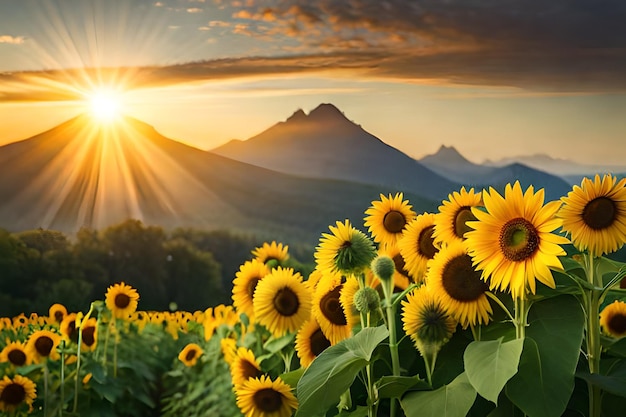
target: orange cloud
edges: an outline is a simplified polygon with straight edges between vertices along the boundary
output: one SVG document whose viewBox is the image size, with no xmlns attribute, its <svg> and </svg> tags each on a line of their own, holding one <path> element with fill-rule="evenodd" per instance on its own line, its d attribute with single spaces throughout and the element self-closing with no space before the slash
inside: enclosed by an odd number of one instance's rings
<svg viewBox="0 0 626 417">
<path fill-rule="evenodd" d="M 22 44 L 25 42 L 25 38 L 22 36 L 1 35 L 0 35 L 0 44 L 3 43 L 17 45 Z"/>
</svg>

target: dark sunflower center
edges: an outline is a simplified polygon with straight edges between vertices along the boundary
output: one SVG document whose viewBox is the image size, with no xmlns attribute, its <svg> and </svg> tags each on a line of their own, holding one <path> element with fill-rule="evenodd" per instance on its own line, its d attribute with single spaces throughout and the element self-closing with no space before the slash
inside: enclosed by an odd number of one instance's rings
<svg viewBox="0 0 626 417">
<path fill-rule="evenodd" d="M 26 353 L 19 349 L 14 349 L 9 352 L 7 356 L 10 363 L 11 363 L 16 366 L 21 366 L 25 364 L 27 358 Z"/>
<path fill-rule="evenodd" d="M 252 278 L 248 281 L 247 288 L 248 297 L 253 298 L 254 294 L 254 292 L 258 283 L 261 280 L 258 278 Z"/>
<path fill-rule="evenodd" d="M 386 230 L 391 233 L 400 233 L 404 228 L 406 224 L 406 220 L 404 215 L 398 211 L 392 210 L 385 214 L 383 221 L 383 225 Z"/>
<path fill-rule="evenodd" d="M 256 408 L 261 411 L 267 413 L 275 412 L 281 408 L 282 404 L 282 395 L 278 392 L 270 388 L 265 388 L 256 392 L 253 396 L 253 400 Z"/>
<path fill-rule="evenodd" d="M 619 335 L 626 334 L 626 315 L 622 314 L 616 314 L 608 319 L 608 326 L 612 333 Z"/>
<path fill-rule="evenodd" d="M 320 309 L 324 316 L 332 323 L 339 326 L 347 325 L 347 322 L 343 308 L 339 300 L 341 288 L 344 286 L 340 285 L 330 291 L 323 296 L 320 301 Z"/>
<path fill-rule="evenodd" d="M 474 216 L 471 211 L 471 207 L 465 206 L 459 209 L 456 214 L 454 220 L 454 230 L 457 237 L 463 238 L 465 233 L 472 230 L 466 223 L 468 221 L 473 221 L 478 219 Z"/>
<path fill-rule="evenodd" d="M 466 302 L 477 300 L 488 288 L 486 284 L 481 278 L 481 274 L 473 269 L 472 262 L 470 255 L 461 255 L 450 260 L 445 266 L 442 273 L 442 284 L 447 294 L 456 300 Z"/>
<path fill-rule="evenodd" d="M 0 396 L 0 401 L 11 406 L 15 406 L 20 404 L 24 401 L 26 397 L 26 393 L 25 389 L 21 384 L 15 383 L 11 383 L 5 387 Z"/>
<path fill-rule="evenodd" d="M 54 345 L 53 341 L 50 337 L 46 336 L 42 336 L 37 338 L 35 342 L 35 348 L 39 355 L 44 356 L 49 356 L 51 352 Z"/>
<path fill-rule="evenodd" d="M 396 268 L 394 269 L 403 275 L 408 278 L 410 278 L 410 276 L 408 272 L 405 268 L 406 265 L 404 259 L 401 255 L 402 254 L 396 254 L 392 259 Z"/>
<path fill-rule="evenodd" d="M 595 230 L 602 230 L 612 225 L 615 220 L 617 208 L 615 202 L 610 198 L 602 196 L 592 200 L 583 208 L 582 217 L 586 225 Z"/>
<path fill-rule="evenodd" d="M 76 325 L 75 321 L 71 321 L 68 325 L 67 330 L 67 338 L 68 336 L 72 342 L 77 343 L 78 339 L 78 333 L 76 329 Z"/>
<path fill-rule="evenodd" d="M 428 342 L 441 342 L 449 336 L 449 330 L 447 324 L 447 316 L 444 310 L 433 304 L 431 304 L 424 307 L 424 309 L 420 312 L 420 316 L 422 324 L 417 331 L 417 335 L 418 339 Z"/>
<path fill-rule="evenodd" d="M 285 316 L 291 316 L 297 313 L 300 305 L 298 297 L 296 293 L 290 288 L 286 287 L 278 290 L 273 300 L 275 309 L 280 315 Z"/>
<path fill-rule="evenodd" d="M 418 237 L 418 248 L 421 255 L 429 259 L 432 259 L 438 250 L 434 245 L 434 241 L 433 236 L 434 226 L 432 225 L 427 227 L 422 230 Z"/>
<path fill-rule="evenodd" d="M 82 342 L 86 345 L 90 347 L 94 345 L 95 343 L 95 335 L 96 327 L 94 326 L 87 326 L 83 328 L 82 333 Z"/>
<path fill-rule="evenodd" d="M 120 309 L 124 309 L 128 307 L 130 303 L 131 299 L 127 294 L 121 293 L 115 296 L 114 302 L 116 307 Z"/>
<path fill-rule="evenodd" d="M 58 323 L 62 322 L 63 318 L 64 320 L 64 315 L 62 311 L 55 311 L 54 314 L 55 321 Z"/>
<path fill-rule="evenodd" d="M 241 367 L 243 379 L 246 380 L 250 378 L 256 378 L 262 375 L 261 371 L 250 362 L 246 360 L 242 360 L 240 365 Z"/>
<path fill-rule="evenodd" d="M 310 345 L 311 351 L 316 357 L 323 352 L 326 348 L 330 347 L 330 342 L 324 335 L 321 329 L 317 329 L 310 337 Z"/>
<path fill-rule="evenodd" d="M 524 218 L 518 218 L 508 221 L 501 229 L 499 239 L 500 248 L 505 257 L 509 260 L 515 262 L 522 261 L 530 257 L 538 249 L 539 243 L 539 235 L 534 225 Z"/>
<path fill-rule="evenodd" d="M 185 360 L 187 361 L 191 361 L 192 360 L 196 357 L 197 353 L 198 352 L 194 349 L 190 349 L 185 356 Z"/>
</svg>

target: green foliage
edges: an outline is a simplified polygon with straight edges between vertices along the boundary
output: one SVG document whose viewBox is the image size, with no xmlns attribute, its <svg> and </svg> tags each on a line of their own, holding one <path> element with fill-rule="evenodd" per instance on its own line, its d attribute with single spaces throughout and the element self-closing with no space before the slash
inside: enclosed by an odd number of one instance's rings
<svg viewBox="0 0 626 417">
<path fill-rule="evenodd" d="M 402 407 L 407 417 L 461 417 L 466 416 L 473 404 L 476 398 L 476 392 L 470 383 L 465 373 L 461 373 L 449 384 L 443 386 L 433 391 L 419 391 L 407 393 L 401 400 Z"/>
<path fill-rule="evenodd" d="M 315 416 L 324 415 L 326 411 L 338 403 L 342 394 L 349 389 L 358 374 L 368 363 L 375 348 L 389 335 L 385 325 L 380 327 L 363 329 L 353 337 L 342 341 L 335 345 L 328 348 L 317 357 L 299 380 L 297 387 L 299 406 L 295 416 Z"/>
<path fill-rule="evenodd" d="M 519 365 L 519 372 L 506 384 L 506 394 L 513 403 L 531 417 L 562 416 L 574 388 L 574 377 L 583 335 L 584 317 L 578 301 L 567 294 L 537 302 L 532 307 L 529 314 L 529 324 Z"/>
<path fill-rule="evenodd" d="M 465 350 L 464 357 L 465 371 L 471 384 L 481 396 L 497 404 L 498 397 L 508 380 L 516 374 L 518 370 L 518 365 L 523 346 L 523 340 L 519 339 L 509 341 L 503 343 L 503 337 L 493 341 L 475 341 L 470 343 Z"/>
</svg>

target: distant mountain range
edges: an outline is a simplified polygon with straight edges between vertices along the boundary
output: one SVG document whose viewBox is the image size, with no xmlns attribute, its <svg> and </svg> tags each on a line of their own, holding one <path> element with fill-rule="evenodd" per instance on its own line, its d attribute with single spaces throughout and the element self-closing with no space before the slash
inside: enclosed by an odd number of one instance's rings
<svg viewBox="0 0 626 417">
<path fill-rule="evenodd" d="M 160 135 L 152 126 L 128 117 L 114 126 L 95 125 L 88 116 L 82 115 L 31 138 L 0 147 L 0 227 L 13 231 L 44 227 L 74 233 L 82 226 L 100 228 L 132 218 L 169 228 L 184 226 L 212 229 L 229 229 L 270 239 L 294 240 L 316 243 L 321 233 L 337 220 L 351 219 L 356 227 L 362 228 L 364 212 L 380 193 L 402 191 L 398 189 L 326 179 L 315 179 L 292 176 L 233 160 L 188 146 Z M 433 210 L 437 203 L 407 192 L 417 210 Z"/>
<path fill-rule="evenodd" d="M 491 185 L 502 190 L 505 184 L 519 180 L 524 187 L 546 188 L 546 199 L 558 199 L 572 188 L 563 178 L 541 169 L 517 162 L 501 165 L 478 165 L 467 160 L 455 148 L 442 146 L 437 153 L 416 160 L 385 143 L 348 119 L 333 104 L 322 104 L 307 114 L 300 109 L 286 120 L 247 140 L 234 140 L 211 151 L 204 151 L 162 136 L 151 126 L 129 117 L 114 125 L 95 124 L 87 115 L 81 115 L 33 137 L 0 147 L 0 227 L 13 231 L 43 227 L 74 233 L 81 227 L 101 228 L 131 218 L 169 228 L 180 226 L 230 230 L 257 235 L 263 238 L 317 243 L 321 233 L 337 220 L 350 219 L 357 228 L 363 229 L 364 212 L 379 195 L 403 191 L 417 213 L 436 210 L 442 199 L 463 185 L 481 189 Z"/>
</svg>

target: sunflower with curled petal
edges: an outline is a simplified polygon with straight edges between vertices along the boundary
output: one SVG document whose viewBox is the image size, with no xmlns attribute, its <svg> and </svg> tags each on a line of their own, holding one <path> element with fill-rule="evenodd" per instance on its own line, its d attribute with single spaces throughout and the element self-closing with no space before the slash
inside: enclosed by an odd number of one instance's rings
<svg viewBox="0 0 626 417">
<path fill-rule="evenodd" d="M 614 302 L 606 306 L 600 314 L 600 323 L 603 333 L 604 333 L 615 338 L 620 338 L 626 336 L 626 303 L 620 300 L 615 300 Z"/>
<path fill-rule="evenodd" d="M 251 378 L 257 378 L 263 375 L 260 364 L 251 350 L 244 347 L 238 347 L 232 361 L 230 364 L 230 369 L 233 386 L 237 387 Z"/>
<path fill-rule="evenodd" d="M 327 271 L 332 272 L 337 271 L 347 275 L 355 273 L 359 273 L 368 267 L 375 256 L 375 250 L 374 245 L 370 238 L 360 231 L 354 228 L 348 219 L 343 222 L 337 221 L 335 226 L 329 226 L 330 233 L 323 233 L 314 255 L 318 269 L 323 272 Z"/>
<path fill-rule="evenodd" d="M 371 206 L 365 212 L 366 216 L 364 225 L 367 227 L 375 242 L 379 243 L 382 245 L 395 244 L 402 234 L 408 224 L 416 215 L 408 201 L 403 199 L 403 193 L 397 193 L 392 198 L 391 194 L 387 197 L 380 193 L 380 201 L 373 201 Z"/>
<path fill-rule="evenodd" d="M 233 282 L 233 288 L 232 292 L 233 306 L 237 309 L 238 313 L 245 313 L 252 322 L 254 319 L 254 313 L 253 302 L 254 292 L 259 281 L 265 277 L 270 271 L 266 264 L 254 258 L 252 261 L 246 261 L 239 269 Z"/>
<path fill-rule="evenodd" d="M 450 243 L 454 241 L 463 241 L 465 233 L 472 230 L 465 222 L 477 220 L 472 213 L 472 207 L 483 207 L 482 196 L 480 192 L 476 193 L 472 187 L 468 192 L 463 186 L 459 192 L 454 192 L 448 195 L 448 200 L 442 201 L 442 205 L 438 208 L 439 212 L 435 215 L 434 226 L 434 230 L 432 236 L 437 246 Z"/>
<path fill-rule="evenodd" d="M 49 320 L 48 320 L 50 324 L 60 324 L 68 313 L 67 309 L 64 305 L 57 303 L 54 304 L 49 307 L 49 315 L 48 313 Z"/>
<path fill-rule="evenodd" d="M 132 314 L 136 311 L 138 305 L 139 295 L 137 291 L 132 287 L 123 282 L 109 286 L 105 295 L 105 302 L 106 306 L 112 313 L 114 317 L 127 319 Z"/>
<path fill-rule="evenodd" d="M 34 382 L 27 377 L 19 375 L 15 375 L 12 379 L 5 375 L 1 381 L 0 379 L 0 411 L 11 413 L 15 412 L 23 405 L 27 405 L 29 412 L 33 410 L 33 402 L 36 398 L 36 386 Z"/>
<path fill-rule="evenodd" d="M 420 353 L 425 358 L 433 355 L 449 340 L 456 329 L 457 323 L 455 319 L 449 314 L 440 301 L 434 295 L 427 286 L 424 285 L 412 291 L 407 295 L 406 299 L 401 301 L 402 307 L 402 318 L 404 333 L 409 336 Z"/>
<path fill-rule="evenodd" d="M 488 191 L 482 191 L 486 212 L 475 206 L 471 211 L 478 220 L 466 222 L 473 230 L 465 234 L 470 255 L 476 268 L 482 271 L 482 277 L 488 282 L 490 290 L 510 291 L 514 299 L 527 297 L 528 292 L 536 293 L 536 279 L 553 289 L 556 285 L 550 268 L 563 270 L 559 256 L 567 255 L 560 245 L 569 243 L 569 240 L 552 232 L 561 226 L 561 220 L 554 217 L 560 206 L 560 201 L 553 201 L 544 205 L 544 189 L 535 193 L 532 185 L 524 193 L 518 180 L 514 185 L 506 184 L 504 197 L 491 187 Z"/>
<path fill-rule="evenodd" d="M 605 175 L 601 178 L 597 174 L 593 181 L 587 177 L 583 179 L 580 186 L 574 186 L 567 196 L 561 198 L 563 205 L 557 214 L 563 221 L 563 230 L 571 236 L 572 244 L 581 251 L 588 250 L 592 255 L 598 257 L 616 251 L 626 243 L 626 178 L 617 181 L 616 177 Z"/>
<path fill-rule="evenodd" d="M 17 341 L 12 341 L 7 344 L 0 352 L 0 363 L 11 363 L 13 366 L 18 367 L 30 364 L 31 360 L 30 354 L 27 348 L 25 343 Z"/>
<path fill-rule="evenodd" d="M 445 309 L 461 324 L 464 329 L 470 325 L 485 324 L 489 322 L 492 309 L 486 294 L 488 288 L 485 281 L 481 279 L 481 273 L 474 268 L 471 258 L 468 254 L 466 244 L 462 241 L 456 240 L 443 247 L 435 256 L 431 262 L 426 277 L 426 284 Z"/>
<path fill-rule="evenodd" d="M 290 417 L 298 406 L 298 401 L 292 392 L 292 388 L 279 377 L 272 381 L 269 376 L 260 376 L 262 377 L 250 379 L 235 389 L 237 405 L 245 417 Z"/>
<path fill-rule="evenodd" d="M 426 273 L 428 262 L 432 259 L 439 249 L 433 238 L 436 214 L 432 213 L 423 213 L 409 222 L 402 236 L 399 240 L 397 246 L 405 263 L 404 268 L 416 283 L 422 282 Z"/>
<path fill-rule="evenodd" d="M 395 270 L 393 274 L 394 292 L 400 292 L 406 289 L 414 281 L 414 277 L 408 271 L 404 258 L 401 254 L 398 246 L 394 245 L 387 245 L 380 248 L 378 252 L 378 256 L 387 256 L 393 260 Z"/>
<path fill-rule="evenodd" d="M 253 302 L 254 314 L 258 323 L 264 326 L 275 336 L 279 337 L 289 332 L 296 332 L 302 324 L 309 319 L 311 312 L 312 295 L 310 289 L 302 280 L 302 276 L 291 268 L 278 267 L 260 281 L 256 288 Z"/>
<path fill-rule="evenodd" d="M 68 313 L 64 318 L 60 324 L 59 328 L 62 336 L 64 340 L 68 343 L 78 343 L 78 330 L 76 326 L 77 313 Z"/>
<path fill-rule="evenodd" d="M 198 344 L 194 343 L 188 343 L 181 351 L 178 356 L 178 358 L 185 366 L 190 367 L 195 366 L 200 356 L 204 353 L 202 348 Z"/>
<path fill-rule="evenodd" d="M 262 246 L 255 248 L 252 252 L 252 254 L 256 260 L 262 263 L 266 264 L 275 262 L 277 265 L 281 265 L 289 259 L 288 249 L 288 245 L 284 245 L 273 240 L 271 243 L 264 242 Z"/>
<path fill-rule="evenodd" d="M 301 365 L 303 368 L 307 368 L 311 364 L 314 359 L 326 349 L 331 346 L 331 342 L 324 334 L 320 326 L 315 317 L 311 317 L 298 331 L 295 342 L 295 349 Z"/>
<path fill-rule="evenodd" d="M 326 272 L 320 280 L 313 295 L 312 310 L 312 314 L 320 326 L 325 337 L 334 345 L 340 341 L 351 336 L 352 330 L 351 324 L 348 320 L 344 307 L 340 301 L 340 295 L 346 278 L 339 273 Z"/>
<path fill-rule="evenodd" d="M 34 363 L 40 363 L 44 361 L 48 358 L 52 360 L 56 360 L 60 358 L 57 348 L 60 343 L 61 339 L 60 335 L 49 330 L 37 330 L 29 336 L 26 347 Z"/>
<path fill-rule="evenodd" d="M 98 323 L 96 317 L 91 317 L 84 321 L 81 325 L 80 329 L 81 333 L 81 349 L 85 351 L 93 351 L 96 349 L 98 338 Z"/>
</svg>

